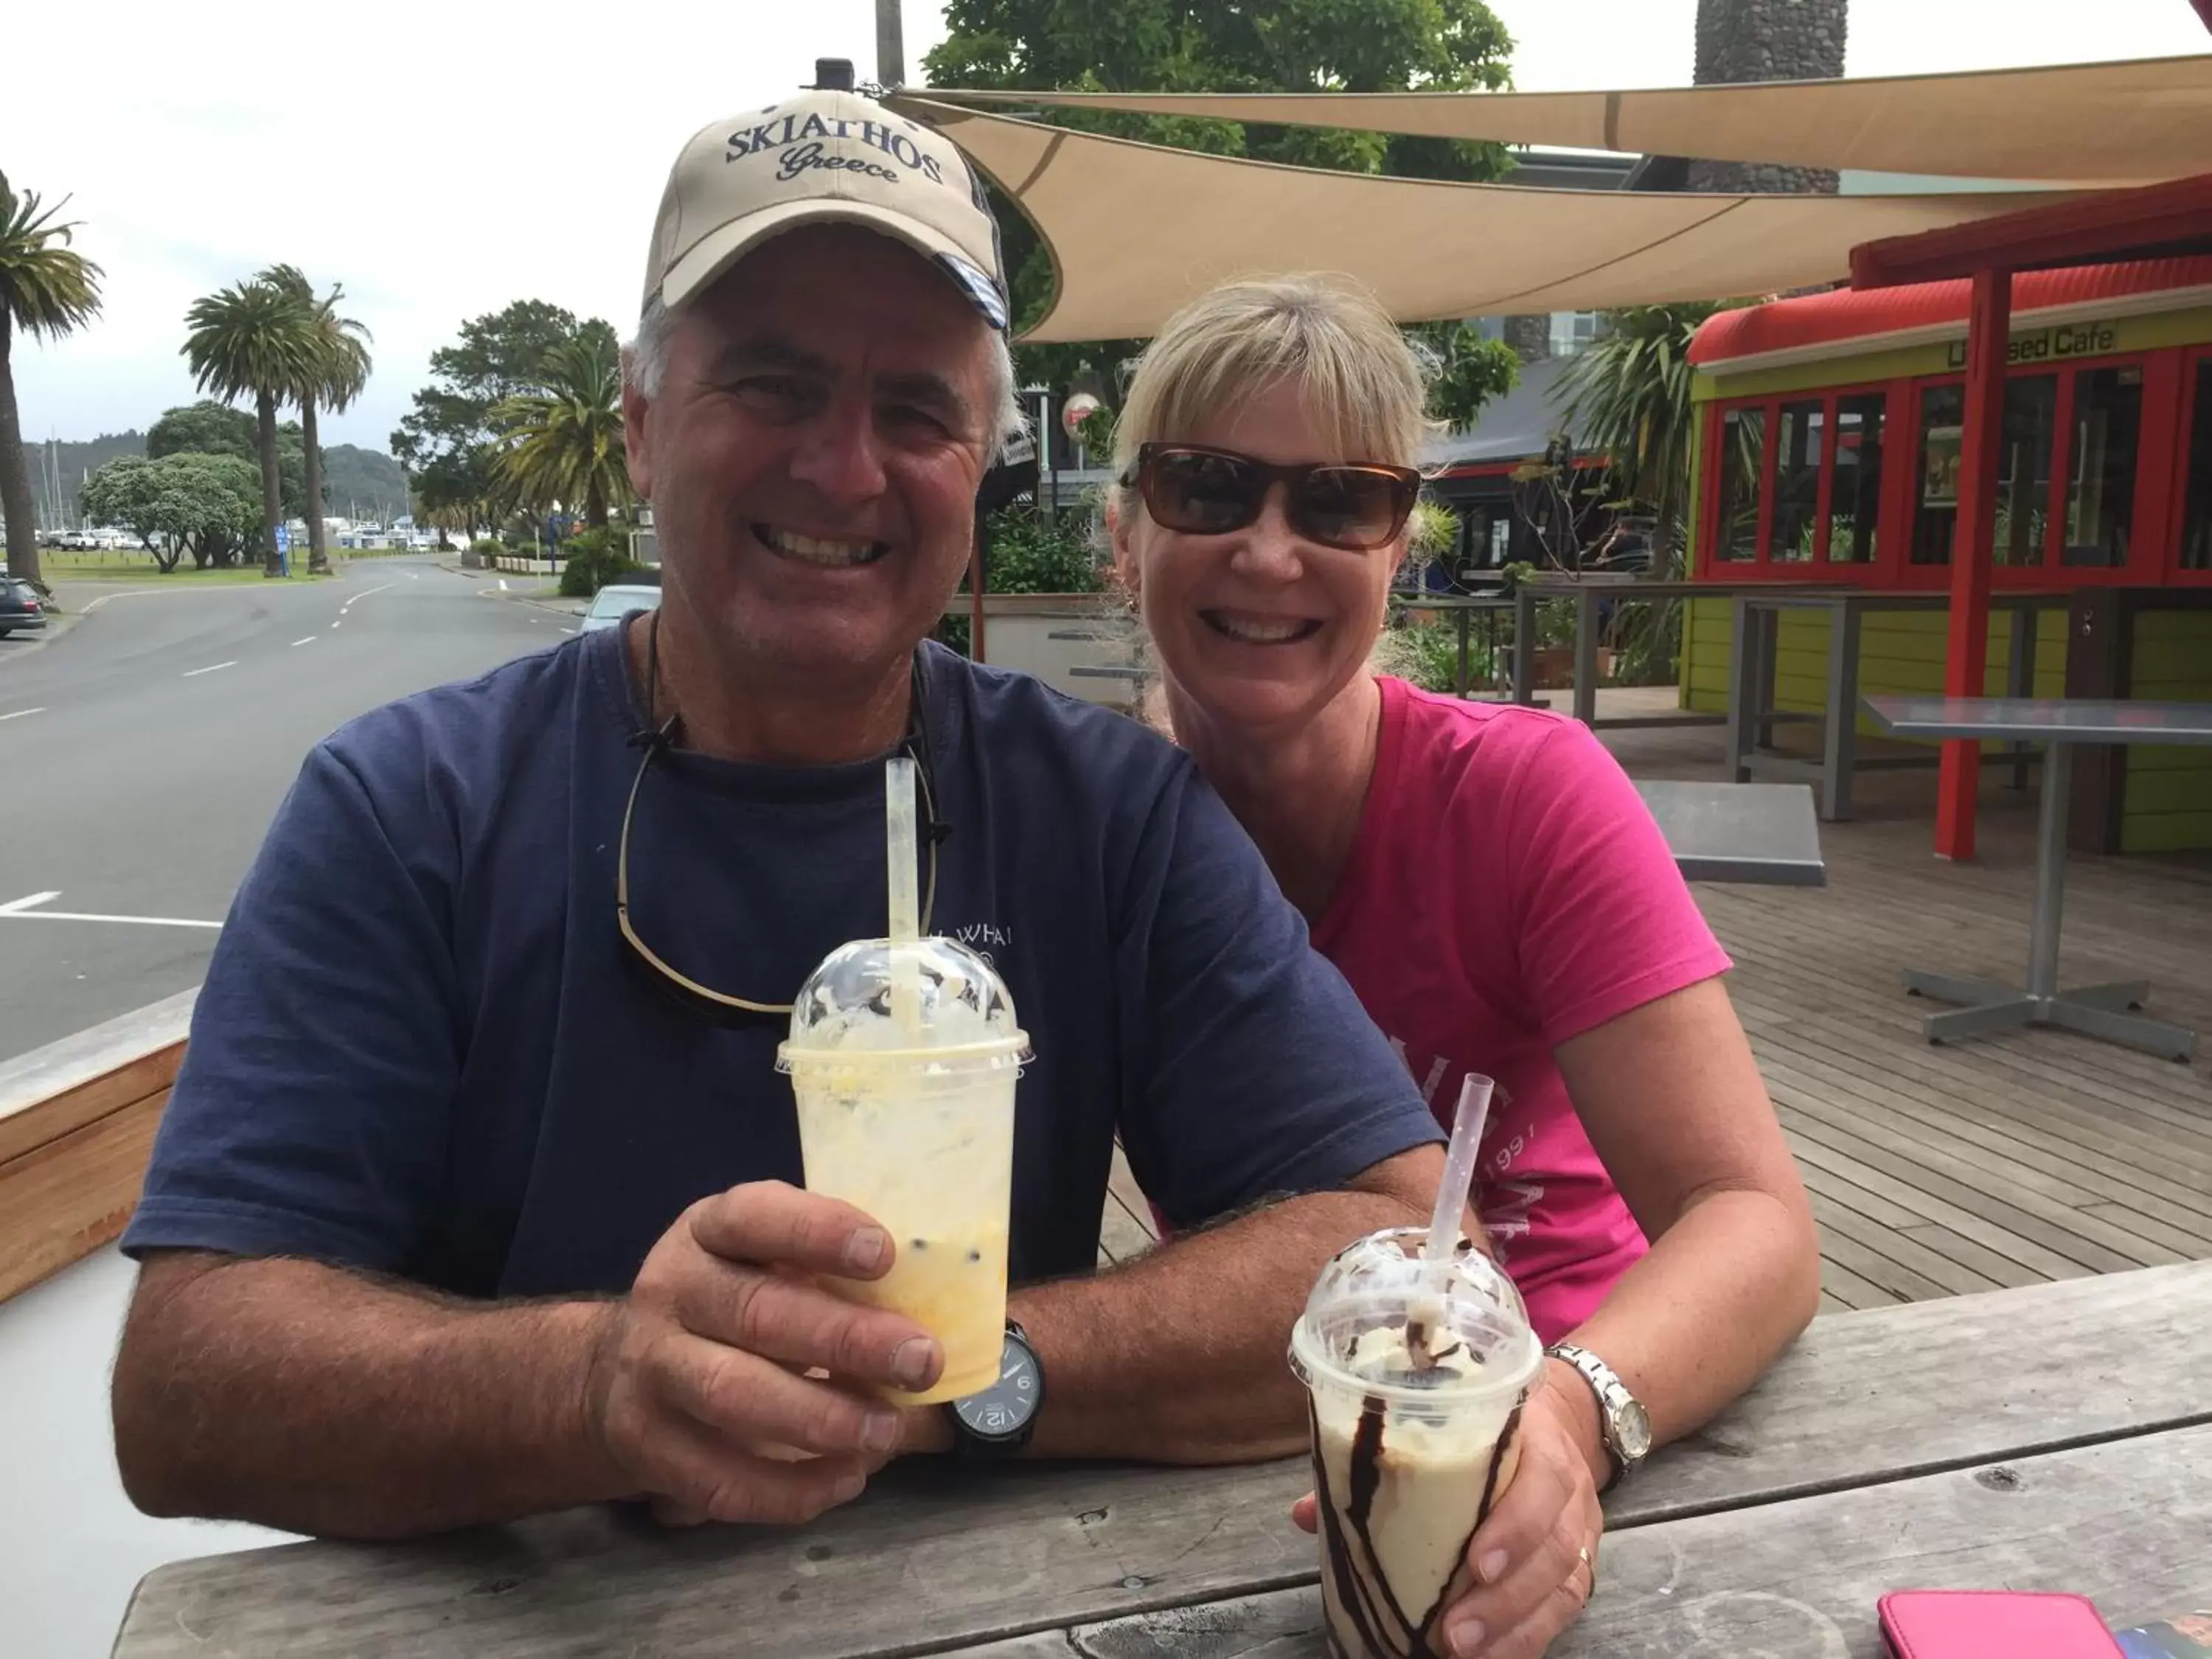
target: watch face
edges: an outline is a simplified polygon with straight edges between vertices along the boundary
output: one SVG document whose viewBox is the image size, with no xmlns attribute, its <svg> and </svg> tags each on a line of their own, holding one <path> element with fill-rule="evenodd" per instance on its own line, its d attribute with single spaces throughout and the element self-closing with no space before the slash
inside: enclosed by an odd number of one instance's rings
<svg viewBox="0 0 2212 1659">
<path fill-rule="evenodd" d="M 1010 1438 L 1022 1431 L 1037 1409 L 1039 1375 L 1033 1358 L 1026 1346 L 1009 1334 L 1004 1342 L 1000 1377 L 993 1385 L 952 1402 L 955 1413 L 969 1431 L 986 1439 Z"/>
<path fill-rule="evenodd" d="M 1619 1410 L 1615 1425 L 1622 1449 L 1630 1458 L 1641 1458 L 1649 1453 L 1653 1440 L 1648 1413 L 1640 1402 L 1630 1400 Z"/>
</svg>

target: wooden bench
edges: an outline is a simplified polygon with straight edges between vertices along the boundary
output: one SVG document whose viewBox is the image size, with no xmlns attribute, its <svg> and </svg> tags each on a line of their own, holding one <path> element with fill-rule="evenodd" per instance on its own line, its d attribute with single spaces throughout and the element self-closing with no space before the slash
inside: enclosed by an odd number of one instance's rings
<svg viewBox="0 0 2212 1659">
<path fill-rule="evenodd" d="M 0 1300 L 5 1300 L 116 1239 L 137 1204 L 156 1128 L 183 1056 L 196 988 L 0 1064 Z"/>
</svg>

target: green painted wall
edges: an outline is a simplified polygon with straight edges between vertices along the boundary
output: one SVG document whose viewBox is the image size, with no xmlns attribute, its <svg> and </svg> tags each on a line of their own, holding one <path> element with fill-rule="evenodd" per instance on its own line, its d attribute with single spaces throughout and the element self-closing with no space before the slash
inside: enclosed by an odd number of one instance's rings
<svg viewBox="0 0 2212 1659">
<path fill-rule="evenodd" d="M 1868 613 L 1861 623 L 1860 687 L 1862 694 L 1942 692 L 1948 618 L 1943 611 Z M 1816 713 L 1825 705 L 1829 640 L 1829 617 L 1823 611 L 1784 611 L 1778 622 L 1775 704 L 1784 711 Z M 1690 708 L 1719 714 L 1726 710 L 1733 602 L 1720 598 L 1691 600 L 1685 627 L 1684 678 Z M 2038 613 L 2034 690 L 2039 696 L 2063 695 L 2066 634 L 2065 612 L 2055 610 Z M 1992 618 L 1985 684 L 1988 695 L 2003 695 L 2010 652 L 2010 619 L 2003 614 Z M 1882 734 L 1863 713 L 1858 728 L 1867 737 Z"/>
<path fill-rule="evenodd" d="M 2130 747 L 2123 805 L 2122 847 L 2126 853 L 2212 848 L 2212 749 L 2138 745 Z M 2142 700 L 2212 702 L 2212 611 L 2145 611 L 2136 617 L 2131 696 Z M 1862 623 L 1860 688 L 1863 694 L 1942 691 L 1948 617 L 1942 611 L 1869 613 Z M 1689 601 L 1685 619 L 1682 678 L 1686 707 L 1703 712 L 1726 712 L 1732 602 L 1717 598 Z M 1791 712 L 1817 712 L 1825 702 L 1828 646 L 1827 617 L 1818 611 L 1784 611 L 1779 622 L 1775 705 Z M 2063 696 L 2067 618 L 2053 609 L 2039 613 L 2034 686 L 2037 696 Z M 2010 647 L 2010 620 L 2002 615 L 1992 618 L 1985 693 L 2002 695 Z M 1866 737 L 1882 735 L 1863 714 L 1858 729 Z"/>
<path fill-rule="evenodd" d="M 2212 848 L 2212 749 L 2135 745 L 2130 749 L 2124 783 L 2121 844 L 2126 853 Z M 2136 615 L 2131 693 L 2138 699 L 2212 702 L 2212 611 L 2143 611 Z"/>
</svg>

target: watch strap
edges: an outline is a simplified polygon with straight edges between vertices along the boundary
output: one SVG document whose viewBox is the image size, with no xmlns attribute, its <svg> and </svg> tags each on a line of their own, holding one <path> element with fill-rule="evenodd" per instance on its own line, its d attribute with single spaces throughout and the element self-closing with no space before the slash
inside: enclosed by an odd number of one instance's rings
<svg viewBox="0 0 2212 1659">
<path fill-rule="evenodd" d="M 1595 1398 L 1601 1438 L 1613 1470 L 1601 1492 L 1609 1492 L 1637 1470 L 1643 1460 L 1641 1455 L 1632 1455 L 1622 1445 L 1617 1419 L 1623 1408 L 1637 1402 L 1617 1373 L 1598 1356 L 1586 1349 L 1563 1341 L 1547 1347 L 1546 1355 L 1561 1359 L 1573 1368 L 1590 1388 Z"/>
</svg>

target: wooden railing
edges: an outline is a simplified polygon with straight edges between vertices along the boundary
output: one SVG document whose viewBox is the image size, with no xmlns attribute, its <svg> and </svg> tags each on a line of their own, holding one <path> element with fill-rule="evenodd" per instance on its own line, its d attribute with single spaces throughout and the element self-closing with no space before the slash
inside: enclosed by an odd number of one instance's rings
<svg viewBox="0 0 2212 1659">
<path fill-rule="evenodd" d="M 153 1139 L 184 1052 L 196 988 L 0 1064 L 0 1300 L 5 1300 L 118 1237 L 137 1201 Z"/>
</svg>

